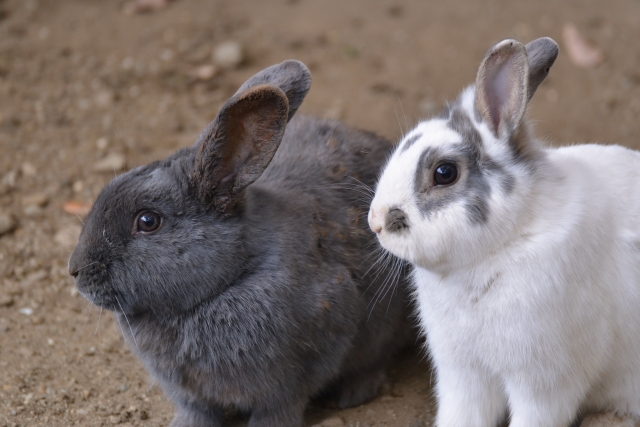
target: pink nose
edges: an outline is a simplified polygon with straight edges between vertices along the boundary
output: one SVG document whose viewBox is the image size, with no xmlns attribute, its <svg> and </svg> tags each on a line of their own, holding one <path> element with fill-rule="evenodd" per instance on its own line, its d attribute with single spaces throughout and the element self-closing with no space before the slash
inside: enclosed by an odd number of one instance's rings
<svg viewBox="0 0 640 427">
<path fill-rule="evenodd" d="M 379 234 L 382 230 L 384 226 L 384 216 L 375 210 L 371 208 L 368 220 L 371 229 L 374 233 Z"/>
</svg>

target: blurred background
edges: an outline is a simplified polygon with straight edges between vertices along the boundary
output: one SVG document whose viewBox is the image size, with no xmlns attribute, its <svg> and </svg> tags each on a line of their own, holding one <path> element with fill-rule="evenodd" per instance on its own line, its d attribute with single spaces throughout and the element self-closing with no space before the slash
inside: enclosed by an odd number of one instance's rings
<svg viewBox="0 0 640 427">
<path fill-rule="evenodd" d="M 539 89 L 528 111 L 539 136 L 551 144 L 570 144 L 588 141 L 620 144 L 640 149 L 640 0 L 525 1 L 325 0 L 144 0 L 122 1 L 86 0 L 0 0 L 0 426 L 167 426 L 173 410 L 124 344 L 112 315 L 93 309 L 75 290 L 65 266 L 91 202 L 114 174 L 165 156 L 192 143 L 220 106 L 246 78 L 263 68 L 290 58 L 300 59 L 310 67 L 314 84 L 299 113 L 338 119 L 378 133 L 395 142 L 418 121 L 438 112 L 444 101 L 454 97 L 473 80 L 480 61 L 491 44 L 509 37 L 525 42 L 547 35 L 560 42 L 561 53 L 547 80 Z M 429 368 L 420 355 L 409 354 L 400 359 L 382 396 L 366 406 L 338 412 L 321 405 L 311 407 L 307 425 L 420 427 L 431 425 L 433 412 Z"/>
</svg>

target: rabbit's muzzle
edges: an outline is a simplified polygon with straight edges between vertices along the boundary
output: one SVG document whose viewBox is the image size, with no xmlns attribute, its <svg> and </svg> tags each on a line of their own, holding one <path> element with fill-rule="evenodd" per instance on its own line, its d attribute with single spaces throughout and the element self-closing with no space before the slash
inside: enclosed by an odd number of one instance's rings
<svg viewBox="0 0 640 427">
<path fill-rule="evenodd" d="M 110 282 L 110 276 L 106 265 L 98 261 L 92 261 L 79 266 L 74 266 L 70 261 L 69 268 L 69 273 L 73 276 L 76 287 L 81 294 L 88 300 L 94 304 L 109 310 L 115 310 L 118 306 L 114 290 Z"/>
</svg>

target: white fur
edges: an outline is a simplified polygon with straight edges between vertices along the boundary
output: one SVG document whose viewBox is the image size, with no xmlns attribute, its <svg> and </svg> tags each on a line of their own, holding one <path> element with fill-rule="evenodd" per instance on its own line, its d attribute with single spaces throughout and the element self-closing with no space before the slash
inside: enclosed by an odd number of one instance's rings
<svg viewBox="0 0 640 427">
<path fill-rule="evenodd" d="M 382 228 L 377 237 L 384 248 L 415 265 L 414 282 L 420 317 L 437 373 L 438 427 L 493 427 L 510 411 L 512 427 L 567 427 L 578 413 L 608 410 L 640 418 L 640 153 L 617 146 L 580 145 L 555 149 L 540 149 L 534 173 L 525 163 L 512 162 L 507 142 L 496 138 L 485 125 L 474 122 L 481 133 L 485 151 L 516 180 L 510 195 L 497 190 L 499 176 L 488 176 L 492 188 L 487 221 L 481 225 L 470 221 L 461 201 L 455 202 L 427 217 L 420 215 L 413 187 L 417 159 L 426 147 L 440 146 L 443 150 L 459 141 L 461 136 L 447 127 L 445 120 L 437 119 L 419 124 L 406 138 L 418 131 L 423 136 L 403 153 L 401 144 L 383 172 L 369 214 L 370 224 L 380 229 L 385 213 L 394 206 L 406 212 L 409 227 L 406 232 L 392 233 Z M 462 104 L 473 119 L 473 88 L 464 91 Z"/>
</svg>

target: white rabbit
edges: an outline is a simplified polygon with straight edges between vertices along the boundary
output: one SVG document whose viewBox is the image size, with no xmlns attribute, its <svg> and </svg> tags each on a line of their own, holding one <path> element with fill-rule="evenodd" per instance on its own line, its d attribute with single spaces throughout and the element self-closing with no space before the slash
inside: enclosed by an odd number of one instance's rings
<svg viewBox="0 0 640 427">
<path fill-rule="evenodd" d="M 421 123 L 402 140 L 383 171 L 369 213 L 369 223 L 384 248 L 415 265 L 414 282 L 421 322 L 437 372 L 437 427 L 492 427 L 509 417 L 511 427 L 567 427 L 575 418 L 599 411 L 612 411 L 636 420 L 640 417 L 640 153 L 618 146 L 582 145 L 560 148 L 543 148 L 523 119 L 527 104 L 558 55 L 557 43 L 544 37 L 525 46 L 514 40 L 504 40 L 487 51 L 478 71 L 475 86 L 468 87 L 439 117 Z"/>
</svg>

